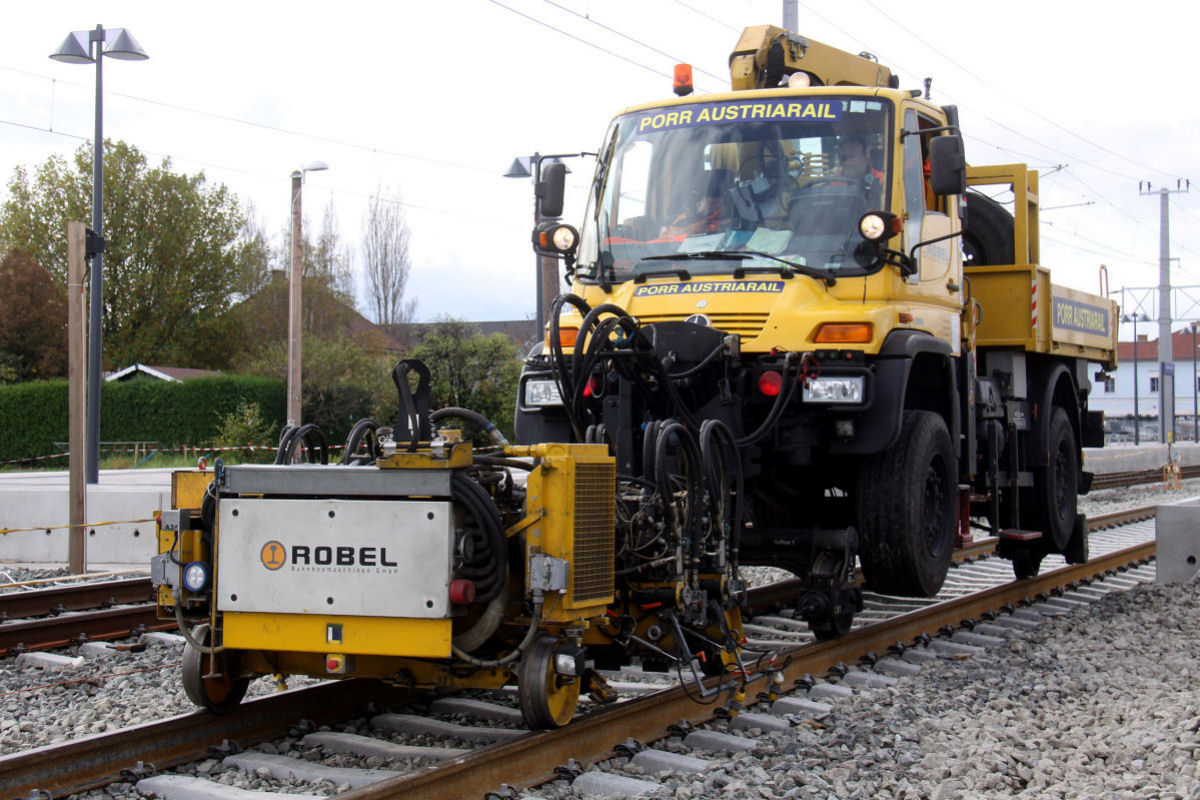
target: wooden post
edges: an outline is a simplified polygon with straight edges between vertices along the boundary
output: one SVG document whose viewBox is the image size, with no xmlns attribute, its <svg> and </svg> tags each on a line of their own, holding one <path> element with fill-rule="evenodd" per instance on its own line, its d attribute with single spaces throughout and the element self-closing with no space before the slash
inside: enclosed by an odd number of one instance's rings
<svg viewBox="0 0 1200 800">
<path fill-rule="evenodd" d="M 68 222 L 68 313 L 69 363 L 68 367 L 69 387 L 69 519 L 71 526 L 68 533 L 69 551 L 69 569 L 72 574 L 80 574 L 86 571 L 86 534 L 84 527 L 86 520 L 85 441 L 85 359 L 87 334 L 83 322 L 85 316 L 86 294 L 84 285 L 87 266 L 85 254 L 86 226 L 84 222 Z"/>
</svg>

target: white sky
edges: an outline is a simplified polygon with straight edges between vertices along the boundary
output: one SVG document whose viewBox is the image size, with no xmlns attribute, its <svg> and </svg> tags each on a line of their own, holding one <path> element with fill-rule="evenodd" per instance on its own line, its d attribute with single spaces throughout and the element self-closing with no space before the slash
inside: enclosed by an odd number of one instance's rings
<svg viewBox="0 0 1200 800">
<path fill-rule="evenodd" d="M 34 167 L 52 153 L 68 155 L 93 136 L 95 67 L 57 63 L 47 58 L 68 32 L 102 25 L 128 28 L 151 57 L 147 62 L 104 61 L 104 135 L 133 143 L 152 159 L 170 156 L 175 169 L 223 183 L 249 202 L 277 241 L 289 214 L 289 174 L 305 161 L 326 161 L 329 171 L 309 173 L 304 195 L 306 216 L 314 225 L 333 202 L 344 242 L 356 248 L 366 199 L 380 186 L 403 193 L 415 257 L 409 287 L 421 321 L 447 314 L 474 320 L 533 318 L 532 182 L 501 177 L 515 155 L 596 150 L 611 115 L 625 106 L 671 96 L 669 75 L 676 60 L 693 63 L 699 92 L 728 88 L 727 59 L 743 26 L 781 22 L 782 0 L 461 0 L 457 2 L 396 2 L 182 3 L 61 0 L 7 6 L 8 42 L 0 57 L 0 197 L 18 163 Z M 1158 285 L 1159 197 L 1139 197 L 1138 180 L 1174 187 L 1177 178 L 1198 178 L 1194 192 L 1170 196 L 1173 283 L 1200 286 L 1200 112 L 1191 97 L 1197 6 L 1161 0 L 1105 7 L 1091 2 L 817 0 L 800 3 L 798 33 L 844 49 L 872 51 L 913 89 L 932 76 L 934 101 L 959 105 L 971 163 L 1027 162 L 1043 171 L 1042 259 L 1058 283 L 1097 292 L 1099 264 L 1108 264 L 1111 290 Z M 578 225 L 591 159 L 571 161 L 566 220 Z M 1179 317 L 1200 319 L 1200 308 L 1182 307 Z"/>
</svg>

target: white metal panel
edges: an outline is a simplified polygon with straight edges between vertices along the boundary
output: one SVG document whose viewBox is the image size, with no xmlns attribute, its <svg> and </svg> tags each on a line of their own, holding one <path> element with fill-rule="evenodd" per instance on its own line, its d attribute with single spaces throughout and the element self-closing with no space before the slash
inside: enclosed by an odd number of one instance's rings
<svg viewBox="0 0 1200 800">
<path fill-rule="evenodd" d="M 417 500 L 375 500 L 225 498 L 219 502 L 216 603 L 220 611 L 439 618 L 448 617 L 450 607 L 448 589 L 452 570 L 453 544 L 452 503 Z"/>
</svg>

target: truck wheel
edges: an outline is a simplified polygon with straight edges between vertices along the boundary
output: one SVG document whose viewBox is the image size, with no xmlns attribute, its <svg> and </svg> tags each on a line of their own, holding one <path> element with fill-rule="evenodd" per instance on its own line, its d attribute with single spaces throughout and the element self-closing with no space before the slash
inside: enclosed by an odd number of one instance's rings
<svg viewBox="0 0 1200 800">
<path fill-rule="evenodd" d="M 950 565 L 956 527 L 957 458 L 946 423 L 939 415 L 928 411 L 905 411 L 903 418 L 901 435 L 894 445 L 871 460 L 860 472 L 857 499 L 859 554 L 867 587 L 881 593 L 903 596 L 933 596 L 941 588 Z"/>
<path fill-rule="evenodd" d="M 1052 412 L 1049 429 L 1048 450 L 1049 460 L 1042 479 L 1035 483 L 1036 500 L 1034 506 L 1038 526 L 1053 544 L 1053 552 L 1063 552 L 1068 546 L 1076 525 L 1079 463 L 1075 436 L 1067 413 L 1062 407 L 1055 407 Z"/>
<path fill-rule="evenodd" d="M 249 682 L 248 678 L 208 677 L 208 659 L 202 651 L 186 643 L 182 659 L 182 676 L 185 693 L 189 700 L 197 706 L 216 713 L 225 713 L 238 705 L 246 693 Z M 211 643 L 211 632 L 209 624 L 205 623 L 195 627 L 191 633 L 197 641 L 206 646 Z"/>
<path fill-rule="evenodd" d="M 1002 205 L 986 195 L 975 191 L 968 191 L 965 196 L 967 208 L 962 239 L 962 249 L 965 266 L 997 265 L 1014 263 L 1014 222 L 1012 216 Z"/>
</svg>

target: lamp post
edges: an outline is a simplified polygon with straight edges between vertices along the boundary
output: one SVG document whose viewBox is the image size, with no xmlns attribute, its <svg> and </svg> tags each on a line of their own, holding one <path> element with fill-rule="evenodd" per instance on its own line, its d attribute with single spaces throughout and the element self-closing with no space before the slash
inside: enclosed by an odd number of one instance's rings
<svg viewBox="0 0 1200 800">
<path fill-rule="evenodd" d="M 1194 442 L 1200 443 L 1200 397 L 1198 397 L 1198 391 L 1200 391 L 1200 375 L 1197 371 L 1197 328 L 1200 323 L 1193 321 L 1190 324 L 1193 340 L 1193 379 L 1192 383 L 1193 391 L 1193 418 Z"/>
<path fill-rule="evenodd" d="M 1134 427 L 1135 445 L 1140 444 L 1140 423 L 1138 382 L 1139 378 L 1138 365 L 1138 344 L 1137 325 L 1138 321 L 1148 321 L 1148 317 L 1144 314 L 1129 314 L 1122 317 L 1122 322 L 1132 322 L 1134 334 L 1134 377 L 1133 381 L 1134 391 Z"/>
<path fill-rule="evenodd" d="M 105 29 L 99 24 L 94 30 L 73 31 L 49 57 L 54 60 L 74 64 L 96 64 L 92 228 L 87 249 L 91 259 L 86 426 L 86 483 L 98 484 L 98 456 L 99 452 L 102 306 L 103 300 L 102 286 L 103 218 L 102 210 L 103 192 L 103 137 L 102 72 L 103 56 L 124 60 L 144 61 L 149 57 L 130 33 L 124 28 Z"/>
<path fill-rule="evenodd" d="M 319 171 L 328 169 L 328 165 L 320 160 L 306 164 L 291 173 L 292 250 L 289 277 L 288 369 L 287 374 L 287 425 L 301 425 L 301 389 L 302 375 L 301 360 L 302 352 L 301 333 L 303 240 L 302 235 L 302 188 L 307 171 Z"/>
</svg>

